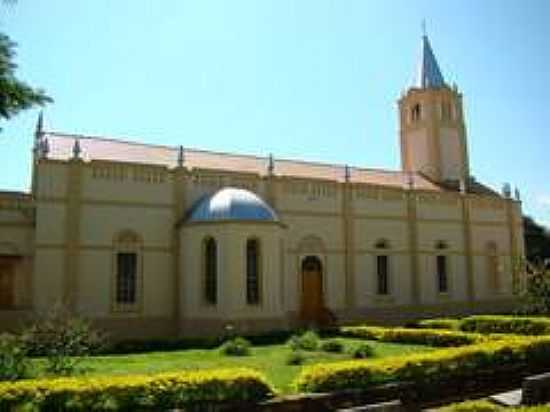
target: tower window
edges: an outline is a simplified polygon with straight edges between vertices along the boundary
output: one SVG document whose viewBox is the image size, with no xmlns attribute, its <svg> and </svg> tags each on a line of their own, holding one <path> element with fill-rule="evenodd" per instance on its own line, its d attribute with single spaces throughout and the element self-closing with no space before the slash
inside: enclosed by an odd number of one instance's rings
<svg viewBox="0 0 550 412">
<path fill-rule="evenodd" d="M 412 122 L 416 122 L 421 120 L 421 105 L 418 103 L 414 105 L 411 110 L 411 118 Z"/>
<path fill-rule="evenodd" d="M 259 279 L 260 265 L 260 259 L 259 242 L 255 239 L 248 239 L 246 246 L 246 288 L 247 304 L 258 304 L 260 301 L 260 283 Z"/>
<path fill-rule="evenodd" d="M 212 238 L 205 239 L 204 250 L 204 298 L 207 303 L 213 305 L 217 303 L 217 246 L 216 241 Z"/>
</svg>

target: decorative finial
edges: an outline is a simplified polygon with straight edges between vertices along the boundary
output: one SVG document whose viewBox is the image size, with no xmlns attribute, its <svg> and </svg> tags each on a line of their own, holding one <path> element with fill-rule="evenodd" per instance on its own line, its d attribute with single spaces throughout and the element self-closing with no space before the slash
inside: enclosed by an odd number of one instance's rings
<svg viewBox="0 0 550 412">
<path fill-rule="evenodd" d="M 502 187 L 502 194 L 504 197 L 509 199 L 511 196 L 511 187 L 509 183 L 504 183 Z"/>
<path fill-rule="evenodd" d="M 35 132 L 35 139 L 38 140 L 41 136 L 43 132 L 43 111 L 40 111 L 37 122 Z"/>
<path fill-rule="evenodd" d="M 268 165 L 267 170 L 269 175 L 273 175 L 275 166 L 274 162 L 274 158 L 272 153 L 270 153 L 268 159 Z"/>
<path fill-rule="evenodd" d="M 520 192 L 518 188 L 516 187 L 514 192 L 515 200 L 517 201 L 521 201 Z"/>
<path fill-rule="evenodd" d="M 421 27 L 422 33 L 422 34 L 425 38 L 427 35 L 426 24 L 426 20 L 424 19 L 422 19 Z"/>
<path fill-rule="evenodd" d="M 178 151 L 178 156 L 177 163 L 178 167 L 183 167 L 183 166 L 185 159 L 184 149 L 183 146 L 180 145 Z"/>
<path fill-rule="evenodd" d="M 72 151 L 73 153 L 73 159 L 79 159 L 80 157 L 81 152 L 80 139 L 78 138 L 76 138 L 74 142 Z"/>
<path fill-rule="evenodd" d="M 351 177 L 351 171 L 349 165 L 346 164 L 344 170 L 345 178 L 345 182 L 349 182 Z"/>
</svg>

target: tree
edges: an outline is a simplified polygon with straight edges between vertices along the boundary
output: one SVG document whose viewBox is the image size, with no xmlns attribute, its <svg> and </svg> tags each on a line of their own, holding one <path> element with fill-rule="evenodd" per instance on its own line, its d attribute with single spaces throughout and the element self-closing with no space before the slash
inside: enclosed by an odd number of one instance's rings
<svg viewBox="0 0 550 412">
<path fill-rule="evenodd" d="M 15 71 L 18 67 L 14 62 L 16 45 L 6 34 L 0 33 L 0 119 L 7 120 L 21 111 L 25 110 L 37 105 L 41 106 L 45 104 L 54 101 L 40 89 L 33 88 L 26 83 L 20 80 L 15 75 Z"/>
<path fill-rule="evenodd" d="M 526 253 L 526 257 L 527 261 L 532 263 L 543 262 L 547 259 L 550 259 L 550 232 L 544 227 L 535 222 L 531 217 L 525 216 L 523 220 L 524 228 L 524 233 Z"/>
</svg>

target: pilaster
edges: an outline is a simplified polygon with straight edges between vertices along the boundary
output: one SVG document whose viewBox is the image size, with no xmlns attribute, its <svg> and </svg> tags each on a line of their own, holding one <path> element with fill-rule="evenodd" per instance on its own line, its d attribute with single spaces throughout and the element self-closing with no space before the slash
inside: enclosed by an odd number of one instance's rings
<svg viewBox="0 0 550 412">
<path fill-rule="evenodd" d="M 417 197 L 413 190 L 407 193 L 407 213 L 408 235 L 408 239 L 410 255 L 411 290 L 411 300 L 412 304 L 416 304 L 420 303 L 420 282 L 419 275 L 418 242 L 418 232 L 417 209 Z"/>
<path fill-rule="evenodd" d="M 346 301 L 346 306 L 349 311 L 355 308 L 355 256 L 354 252 L 355 248 L 354 241 L 353 212 L 352 199 L 353 189 L 353 185 L 346 179 L 342 186 L 342 217 L 344 248 L 345 291 Z"/>
<path fill-rule="evenodd" d="M 66 244 L 64 264 L 63 291 L 63 302 L 69 309 L 75 310 L 78 298 L 79 254 L 81 211 L 82 207 L 81 203 L 83 164 L 82 160 L 77 158 L 70 160 L 67 164 L 67 188 L 65 210 L 65 240 Z"/>
<path fill-rule="evenodd" d="M 472 228 L 470 214 L 470 207 L 467 196 L 466 194 L 462 194 L 461 199 L 462 219 L 464 248 L 466 264 L 466 289 L 468 301 L 472 302 L 475 300 L 474 291 L 474 268 L 473 261 L 472 238 Z"/>
<path fill-rule="evenodd" d="M 183 277 L 182 269 L 181 238 L 180 230 L 177 224 L 184 216 L 186 204 L 187 174 L 186 170 L 183 166 L 179 166 L 173 170 L 173 217 L 174 225 L 172 243 L 172 247 L 173 289 L 173 315 L 176 331 L 179 327 L 179 323 L 181 315 L 182 304 L 181 299 L 183 295 Z"/>
</svg>

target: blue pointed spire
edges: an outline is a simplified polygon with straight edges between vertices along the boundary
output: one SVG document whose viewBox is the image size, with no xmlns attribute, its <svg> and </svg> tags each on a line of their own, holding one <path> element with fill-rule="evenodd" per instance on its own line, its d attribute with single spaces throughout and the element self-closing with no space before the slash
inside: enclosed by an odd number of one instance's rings
<svg viewBox="0 0 550 412">
<path fill-rule="evenodd" d="M 433 52 L 427 35 L 424 33 L 422 37 L 421 53 L 412 87 L 421 89 L 436 88 L 440 88 L 445 86 L 445 82 L 436 59 Z"/>
</svg>

